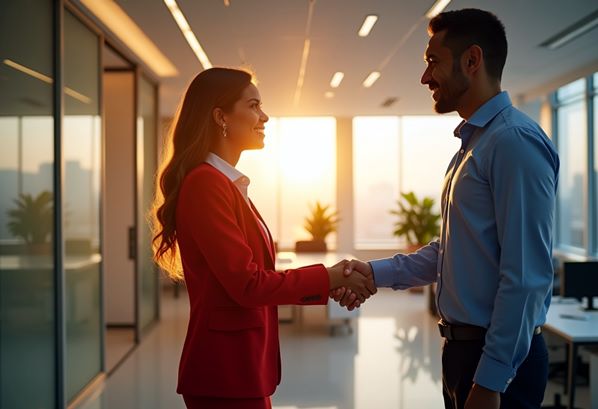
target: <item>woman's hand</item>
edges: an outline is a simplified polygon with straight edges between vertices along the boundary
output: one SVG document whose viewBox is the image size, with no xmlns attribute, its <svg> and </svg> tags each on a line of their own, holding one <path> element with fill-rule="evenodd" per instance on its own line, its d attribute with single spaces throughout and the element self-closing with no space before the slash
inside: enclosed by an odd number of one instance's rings
<svg viewBox="0 0 598 409">
<path fill-rule="evenodd" d="M 339 293 L 336 290 L 343 286 L 346 290 L 345 294 L 353 295 L 355 301 L 362 303 L 372 295 L 376 293 L 376 289 L 370 269 L 355 268 L 355 260 L 351 262 L 343 260 L 331 267 L 327 268 L 330 280 L 331 296 Z M 351 270 L 359 272 L 355 274 L 347 274 L 347 267 Z"/>
<path fill-rule="evenodd" d="M 368 288 L 371 294 L 375 294 L 377 291 L 374 281 L 373 272 L 369 263 L 354 259 L 349 262 L 343 261 L 344 265 L 344 274 L 346 277 L 351 275 L 354 270 L 369 278 Z M 330 298 L 339 303 L 341 306 L 346 307 L 350 311 L 360 306 L 361 302 L 358 298 L 357 294 L 353 292 L 350 288 L 342 287 L 330 290 Z"/>
</svg>

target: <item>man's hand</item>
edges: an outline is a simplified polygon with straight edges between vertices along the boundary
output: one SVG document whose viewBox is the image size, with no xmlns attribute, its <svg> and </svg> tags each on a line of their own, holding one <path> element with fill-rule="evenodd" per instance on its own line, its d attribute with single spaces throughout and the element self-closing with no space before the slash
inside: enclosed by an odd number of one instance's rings
<svg viewBox="0 0 598 409">
<path fill-rule="evenodd" d="M 347 274 L 347 265 L 351 263 L 344 260 L 327 269 L 329 274 L 330 282 L 330 288 L 334 290 L 340 287 L 347 288 L 347 291 L 351 290 L 359 302 L 362 303 L 374 293 L 376 292 L 371 275 L 369 276 L 362 274 Z"/>
<path fill-rule="evenodd" d="M 344 262 L 344 269 L 343 273 L 345 277 L 350 277 L 353 272 L 357 271 L 363 276 L 367 278 L 367 287 L 371 295 L 376 294 L 377 290 L 373 278 L 373 273 L 369 264 L 369 263 L 354 259 L 349 262 Z M 363 301 L 359 299 L 358 295 L 349 288 L 341 287 L 334 290 L 330 291 L 330 296 L 342 306 L 346 306 L 349 311 L 353 310 L 354 308 L 358 308 Z"/>
<path fill-rule="evenodd" d="M 500 396 L 499 392 L 494 391 L 481 386 L 476 384 L 474 384 L 471 389 L 464 408 L 467 409 L 499 409 L 500 405 Z"/>
</svg>

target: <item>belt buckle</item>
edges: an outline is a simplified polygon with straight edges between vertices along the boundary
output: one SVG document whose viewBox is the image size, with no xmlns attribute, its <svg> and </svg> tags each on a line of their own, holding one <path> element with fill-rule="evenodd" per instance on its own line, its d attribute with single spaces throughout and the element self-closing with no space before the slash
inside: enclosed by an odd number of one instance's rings
<svg viewBox="0 0 598 409">
<path fill-rule="evenodd" d="M 441 319 L 441 320 L 438 321 L 438 325 L 441 336 L 442 337 L 446 338 L 447 340 L 451 340 L 453 339 L 451 326 Z"/>
</svg>

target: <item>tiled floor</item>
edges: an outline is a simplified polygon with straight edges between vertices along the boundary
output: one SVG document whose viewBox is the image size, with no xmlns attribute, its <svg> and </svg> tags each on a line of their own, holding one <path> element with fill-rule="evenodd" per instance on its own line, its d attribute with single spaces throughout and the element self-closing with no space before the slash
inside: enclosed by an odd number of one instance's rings
<svg viewBox="0 0 598 409">
<path fill-rule="evenodd" d="M 106 371 L 111 373 L 113 370 L 126 356 L 135 346 L 135 331 L 131 328 L 110 327 L 106 331 L 105 339 L 106 349 Z"/>
<path fill-rule="evenodd" d="M 283 367 L 282 382 L 272 399 L 275 409 L 372 409 L 412 409 L 443 408 L 440 373 L 440 342 L 434 318 L 425 310 L 424 296 L 418 294 L 382 290 L 362 307 L 360 317 L 353 323 L 354 333 L 330 336 L 329 328 L 318 318 L 319 310 L 313 308 L 303 312 L 304 323 L 280 324 Z M 183 291 L 177 301 L 168 293 L 162 301 L 162 320 L 123 363 L 80 409 L 184 409 L 183 401 L 175 392 L 178 361 L 187 323 L 188 306 L 186 295 Z M 576 407 L 589 408 L 588 387 L 579 387 Z M 559 392 L 563 386 L 552 384 L 548 387 L 546 402 L 551 403 L 555 392 Z"/>
</svg>

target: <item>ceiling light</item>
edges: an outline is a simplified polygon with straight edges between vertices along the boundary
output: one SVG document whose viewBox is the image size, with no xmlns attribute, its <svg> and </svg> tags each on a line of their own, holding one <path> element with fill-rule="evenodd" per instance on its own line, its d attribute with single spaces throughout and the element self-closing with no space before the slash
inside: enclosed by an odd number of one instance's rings
<svg viewBox="0 0 598 409">
<path fill-rule="evenodd" d="M 379 17 L 376 15 L 367 15 L 358 33 L 359 37 L 366 37 L 370 32 Z"/>
<path fill-rule="evenodd" d="M 344 73 L 342 72 L 336 72 L 333 76 L 330 82 L 330 86 L 333 88 L 337 88 L 340 84 L 342 81 L 344 77 Z"/>
<path fill-rule="evenodd" d="M 191 48 L 204 69 L 212 68 L 212 65 L 209 59 L 187 21 L 175 0 L 163 0 L 168 8 Z"/>
<path fill-rule="evenodd" d="M 92 13 L 111 31 L 149 67 L 154 72 L 161 77 L 172 77 L 177 75 L 178 71 L 172 63 L 148 37 L 141 29 L 123 10 L 115 1 L 95 0 L 81 0 L 81 3 Z M 165 0 L 166 3 L 172 0 Z"/>
<path fill-rule="evenodd" d="M 305 39 L 304 44 L 299 74 L 294 100 L 294 105 L 297 105 L 299 101 L 305 77 L 307 61 L 308 59 L 310 48 L 310 39 Z"/>
<path fill-rule="evenodd" d="M 325 92 L 324 97 L 328 99 L 332 99 L 334 96 L 335 95 L 334 92 L 330 91 L 326 91 L 328 92 Z"/>
<path fill-rule="evenodd" d="M 363 82 L 363 86 L 367 88 L 371 87 L 378 79 L 381 75 L 380 72 L 376 71 L 372 71 L 368 76 Z"/>
<path fill-rule="evenodd" d="M 598 25 L 598 10 L 578 21 L 573 24 L 564 30 L 539 45 L 551 49 L 555 49 L 560 47 L 584 34 L 594 28 Z"/>
<path fill-rule="evenodd" d="M 452 0 L 436 0 L 435 4 L 424 14 L 427 18 L 431 19 L 442 12 L 450 2 Z"/>
</svg>

